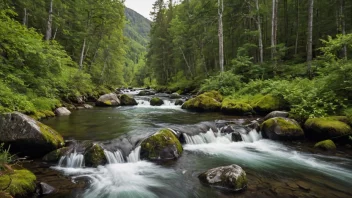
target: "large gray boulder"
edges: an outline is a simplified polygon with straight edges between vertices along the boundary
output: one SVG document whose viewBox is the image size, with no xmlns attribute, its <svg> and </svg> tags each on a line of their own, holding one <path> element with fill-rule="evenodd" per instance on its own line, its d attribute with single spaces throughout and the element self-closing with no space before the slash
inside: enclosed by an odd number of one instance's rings
<svg viewBox="0 0 352 198">
<path fill-rule="evenodd" d="M 114 93 L 110 93 L 108 94 L 107 94 L 100 96 L 96 103 L 96 106 L 119 106 L 121 104 L 119 98 L 118 100 L 118 96 Z"/>
<path fill-rule="evenodd" d="M 273 111 L 271 112 L 264 117 L 264 121 L 265 121 L 272 118 L 276 117 L 287 118 L 289 117 L 289 113 L 285 111 Z"/>
<path fill-rule="evenodd" d="M 67 116 L 71 114 L 71 112 L 65 107 L 60 107 L 55 110 L 55 114 L 58 116 Z"/>
<path fill-rule="evenodd" d="M 262 123 L 261 128 L 262 134 L 263 132 L 263 137 L 268 138 L 274 140 L 292 140 L 303 139 L 304 137 L 304 131 L 296 121 L 292 119 L 276 117 L 274 118 L 269 119 Z"/>
<path fill-rule="evenodd" d="M 229 166 L 224 166 L 211 169 L 201 174 L 197 177 L 201 180 L 200 181 L 204 183 L 215 187 L 224 188 L 235 191 L 239 191 L 245 189 L 247 185 L 247 180 L 245 171 L 239 166 L 234 164 Z"/>
<path fill-rule="evenodd" d="M 10 151 L 21 155 L 25 155 L 33 157 L 39 157 L 44 155 L 49 152 L 59 148 L 64 145 L 64 141 L 61 135 L 51 128 L 45 125 L 40 122 L 35 120 L 30 117 L 18 112 L 17 112 L 0 115 L 0 142 L 4 142 L 6 145 L 10 145 Z"/>
</svg>

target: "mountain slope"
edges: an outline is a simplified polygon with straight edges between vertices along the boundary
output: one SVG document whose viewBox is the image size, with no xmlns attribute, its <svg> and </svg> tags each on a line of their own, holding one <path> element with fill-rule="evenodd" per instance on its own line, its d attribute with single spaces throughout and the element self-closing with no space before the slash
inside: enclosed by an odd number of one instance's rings
<svg viewBox="0 0 352 198">
<path fill-rule="evenodd" d="M 127 8 L 126 7 L 125 12 L 126 20 L 128 21 L 125 27 L 124 34 L 126 37 L 131 39 L 144 46 L 148 45 L 149 40 L 149 36 L 151 21 L 147 19 L 138 13 L 131 9 Z"/>
</svg>

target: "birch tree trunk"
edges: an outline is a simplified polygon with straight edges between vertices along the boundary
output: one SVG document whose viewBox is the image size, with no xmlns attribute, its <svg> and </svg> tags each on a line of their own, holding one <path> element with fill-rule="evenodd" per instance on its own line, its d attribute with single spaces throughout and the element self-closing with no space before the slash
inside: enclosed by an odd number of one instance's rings
<svg viewBox="0 0 352 198">
<path fill-rule="evenodd" d="M 24 8 L 24 12 L 23 23 L 24 26 L 27 26 L 27 10 L 28 9 Z"/>
<path fill-rule="evenodd" d="M 273 67 L 274 75 L 276 74 L 277 60 L 277 48 L 276 50 L 277 44 L 277 20 L 278 2 L 280 0 L 272 0 L 272 24 L 271 41 L 271 56 L 273 63 Z"/>
<path fill-rule="evenodd" d="M 86 39 L 85 37 L 82 48 L 81 53 L 79 64 L 79 70 L 82 70 L 83 68 L 84 55 L 86 44 Z"/>
<path fill-rule="evenodd" d="M 313 31 L 313 24 L 314 0 L 309 0 L 308 3 L 309 7 L 308 12 L 308 29 L 307 34 L 308 32 L 307 43 L 307 73 L 309 78 L 312 78 L 312 73 L 311 69 L 312 63 L 312 51 Z"/>
<path fill-rule="evenodd" d="M 220 72 L 224 72 L 224 56 L 223 33 L 223 22 L 222 20 L 224 8 L 223 0 L 218 0 L 218 7 L 219 25 L 218 33 L 219 39 L 219 58 Z"/>
<path fill-rule="evenodd" d="M 257 17 L 258 33 L 258 37 L 259 43 L 258 43 L 260 54 L 259 61 L 261 65 L 263 62 L 263 40 L 261 24 L 261 19 L 259 11 L 259 0 L 256 0 Z"/>
<path fill-rule="evenodd" d="M 296 28 L 296 33 L 295 48 L 295 55 L 297 55 L 298 51 L 299 33 L 300 22 L 299 18 L 300 14 L 299 9 L 300 4 L 299 3 L 300 0 L 296 0 L 297 11 Z"/>
<path fill-rule="evenodd" d="M 344 12 L 345 6 L 345 0 L 340 0 L 340 19 L 341 31 L 342 35 L 346 35 L 346 29 L 345 16 Z M 343 58 L 347 59 L 347 46 L 345 45 L 343 45 L 343 49 L 342 52 Z"/>
<path fill-rule="evenodd" d="M 49 15 L 47 24 L 47 28 L 46 33 L 45 40 L 47 40 L 47 41 L 51 39 L 52 35 L 52 28 L 53 12 L 53 0 L 50 1 Z"/>
</svg>

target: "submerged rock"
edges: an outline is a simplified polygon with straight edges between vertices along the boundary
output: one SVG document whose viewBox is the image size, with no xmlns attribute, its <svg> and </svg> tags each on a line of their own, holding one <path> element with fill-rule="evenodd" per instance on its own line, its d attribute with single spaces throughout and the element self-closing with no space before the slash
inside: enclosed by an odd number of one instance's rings
<svg viewBox="0 0 352 198">
<path fill-rule="evenodd" d="M 14 197 L 30 197 L 34 192 L 35 194 L 36 182 L 36 176 L 31 172 L 25 169 L 21 169 L 23 170 L 14 170 L 10 172 L 12 173 L 5 174 L 0 176 L 0 189 L 7 189 L 4 191 Z"/>
<path fill-rule="evenodd" d="M 141 149 L 140 156 L 141 154 L 141 159 L 145 159 L 153 161 L 158 161 L 171 160 L 176 159 L 180 157 L 183 151 L 183 150 L 182 146 L 180 142 L 171 130 L 167 129 L 163 129 L 158 132 L 154 134 L 146 139 L 141 143 Z"/>
<path fill-rule="evenodd" d="M 96 106 L 118 106 L 120 105 L 120 101 L 115 93 L 109 93 L 111 94 L 107 94 L 100 96 L 96 103 Z"/>
<path fill-rule="evenodd" d="M 272 118 L 276 117 L 287 118 L 289 117 L 289 113 L 285 111 L 273 111 L 271 112 L 265 116 L 264 121 L 265 121 Z"/>
<path fill-rule="evenodd" d="M 108 162 L 107 161 L 106 157 L 104 153 L 104 149 L 99 145 L 98 144 L 94 144 L 93 146 L 88 149 L 84 155 L 85 161 L 85 165 L 89 167 L 96 167 L 100 165 L 104 165 Z"/>
<path fill-rule="evenodd" d="M 319 142 L 314 145 L 314 148 L 317 148 L 328 151 L 331 150 L 336 150 L 336 146 L 334 142 L 331 140 L 325 140 L 320 142 Z"/>
<path fill-rule="evenodd" d="M 263 137 L 268 138 L 274 140 L 295 140 L 304 138 L 304 133 L 302 129 L 298 123 L 295 120 L 287 118 L 272 118 L 262 123 L 261 128 L 262 133 L 263 131 Z"/>
<path fill-rule="evenodd" d="M 197 177 L 201 180 L 200 181 L 206 184 L 216 187 L 224 188 L 235 191 L 239 191 L 245 189 L 247 185 L 247 180 L 245 171 L 239 166 L 234 164 L 229 166 L 224 166 L 211 169 L 201 174 Z"/>
<path fill-rule="evenodd" d="M 152 99 L 151 97 L 150 104 L 152 106 L 160 106 L 164 104 L 164 101 L 161 99 L 157 97 L 153 97 Z"/>
<path fill-rule="evenodd" d="M 93 109 L 94 107 L 92 105 L 86 104 L 81 105 L 86 109 Z"/>
<path fill-rule="evenodd" d="M 21 155 L 27 155 L 33 157 L 41 157 L 49 152 L 59 148 L 64 145 L 64 141 L 61 135 L 51 128 L 45 125 L 40 122 L 35 120 L 30 117 L 18 112 L 17 112 L 0 115 L 0 142 L 3 142 L 8 145 L 11 145 L 11 152 L 17 153 Z"/>
<path fill-rule="evenodd" d="M 225 99 L 222 103 L 221 110 L 223 113 L 237 115 L 250 115 L 254 113 L 253 109 L 249 104 L 241 102 L 238 102 L 234 100 L 229 99 Z"/>
<path fill-rule="evenodd" d="M 222 97 L 220 93 L 215 91 L 211 91 L 213 92 L 207 92 L 200 95 L 187 101 L 182 105 L 182 109 L 186 109 L 196 111 L 219 111 L 221 107 Z"/>
<path fill-rule="evenodd" d="M 138 104 L 136 100 L 132 97 L 126 94 L 122 94 L 119 98 L 120 98 L 121 104 L 121 105 L 128 106 L 133 106 Z"/>
<path fill-rule="evenodd" d="M 347 124 L 348 120 L 347 117 L 341 116 L 334 116 L 336 117 L 316 118 L 312 118 L 307 120 L 304 125 L 305 131 L 308 138 L 312 140 L 324 140 L 336 137 L 346 136 L 344 137 L 348 139 L 347 135 L 352 133 L 351 127 Z"/>
<path fill-rule="evenodd" d="M 38 182 L 40 183 L 37 183 L 36 189 L 36 193 L 41 196 L 43 195 L 47 195 L 53 193 L 55 190 L 55 188 L 46 183 L 42 182 Z"/>
<path fill-rule="evenodd" d="M 71 114 L 71 112 L 65 107 L 60 107 L 55 110 L 55 114 L 58 116 L 67 116 Z"/>
</svg>

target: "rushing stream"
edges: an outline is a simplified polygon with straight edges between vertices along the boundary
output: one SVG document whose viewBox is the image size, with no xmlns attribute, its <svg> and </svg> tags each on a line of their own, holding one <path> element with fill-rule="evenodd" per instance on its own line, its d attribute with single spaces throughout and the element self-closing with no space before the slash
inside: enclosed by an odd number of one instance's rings
<svg viewBox="0 0 352 198">
<path fill-rule="evenodd" d="M 293 144 L 276 142 L 262 138 L 260 133 L 253 129 L 247 133 L 241 133 L 242 142 L 232 142 L 231 134 L 222 133 L 205 121 L 213 122 L 217 120 L 231 120 L 236 123 L 244 123 L 245 119 L 213 113 L 205 113 L 201 114 L 184 111 L 172 101 L 165 98 L 165 104 L 160 107 L 151 107 L 148 101 L 148 97 L 138 97 L 139 105 L 134 107 L 98 108 L 73 112 L 69 117 L 58 117 L 47 120 L 44 123 L 56 129 L 67 139 L 100 141 L 107 148 L 104 152 L 109 164 L 95 168 L 84 168 L 84 156 L 78 151 L 61 158 L 57 165 L 51 168 L 69 177 L 75 182 L 82 181 L 89 181 L 87 187 L 81 191 L 64 192 L 65 197 L 107 198 L 114 197 L 129 197 L 134 198 L 145 197 L 271 197 L 352 197 L 351 185 L 352 177 L 352 160 L 346 157 L 315 154 L 299 149 L 301 144 Z M 185 141 L 183 154 L 177 161 L 164 164 L 157 164 L 140 160 L 138 141 L 162 128 L 169 128 L 181 131 L 189 131 L 182 134 Z M 238 164 L 246 171 L 248 180 L 248 187 L 246 191 L 239 193 L 228 192 L 202 185 L 196 177 L 202 172 L 211 168 L 231 164 Z M 56 197 L 55 193 L 49 196 Z M 239 131 L 244 130 L 238 127 Z"/>
</svg>

